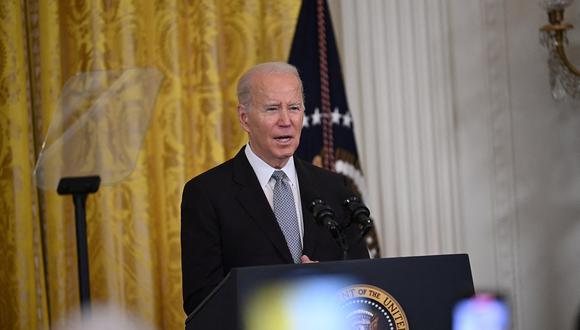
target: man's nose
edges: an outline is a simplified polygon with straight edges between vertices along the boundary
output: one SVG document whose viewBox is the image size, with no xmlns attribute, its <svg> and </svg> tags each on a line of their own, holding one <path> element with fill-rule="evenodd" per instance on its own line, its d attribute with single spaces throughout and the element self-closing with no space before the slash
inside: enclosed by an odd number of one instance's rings
<svg viewBox="0 0 580 330">
<path fill-rule="evenodd" d="M 281 110 L 280 108 L 278 122 L 281 125 L 289 125 L 291 122 L 290 117 L 290 113 L 289 109 L 285 108 L 282 108 Z"/>
</svg>

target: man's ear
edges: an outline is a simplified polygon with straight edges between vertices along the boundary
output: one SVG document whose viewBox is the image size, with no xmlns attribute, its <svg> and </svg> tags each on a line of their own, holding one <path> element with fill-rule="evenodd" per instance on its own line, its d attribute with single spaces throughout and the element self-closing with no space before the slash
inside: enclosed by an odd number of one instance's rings
<svg viewBox="0 0 580 330">
<path fill-rule="evenodd" d="M 247 132 L 249 132 L 248 120 L 247 109 L 244 105 L 240 104 L 239 103 L 237 109 L 238 113 L 238 117 L 242 128 Z"/>
</svg>

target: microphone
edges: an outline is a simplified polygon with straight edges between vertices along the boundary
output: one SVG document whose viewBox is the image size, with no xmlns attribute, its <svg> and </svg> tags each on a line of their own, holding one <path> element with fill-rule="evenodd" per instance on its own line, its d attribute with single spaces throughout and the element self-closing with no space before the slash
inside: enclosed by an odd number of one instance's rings
<svg viewBox="0 0 580 330">
<path fill-rule="evenodd" d="M 312 213 L 317 224 L 326 227 L 330 231 L 331 235 L 336 242 L 340 247 L 342 251 L 342 256 L 343 260 L 348 260 L 348 249 L 349 251 L 348 243 L 344 234 L 341 227 L 335 219 L 335 214 L 332 208 L 328 205 L 321 199 L 315 199 L 310 205 L 310 210 Z"/>
<path fill-rule="evenodd" d="M 351 196 L 345 200 L 343 204 L 346 209 L 350 212 L 351 221 L 359 225 L 361 229 L 361 237 L 366 235 L 373 225 L 373 221 L 370 218 L 370 213 L 369 209 L 365 206 L 359 198 L 355 196 Z"/>
<path fill-rule="evenodd" d="M 310 209 L 312 213 L 317 224 L 321 225 L 329 229 L 333 237 L 337 238 L 340 233 L 339 226 L 335 219 L 334 220 L 335 215 L 334 211 L 324 201 L 320 199 L 315 199 L 310 205 Z"/>
</svg>

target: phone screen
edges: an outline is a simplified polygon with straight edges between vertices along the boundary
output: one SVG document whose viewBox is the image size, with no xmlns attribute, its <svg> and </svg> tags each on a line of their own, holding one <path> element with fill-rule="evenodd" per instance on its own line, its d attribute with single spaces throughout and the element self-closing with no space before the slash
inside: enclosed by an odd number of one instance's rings
<svg viewBox="0 0 580 330">
<path fill-rule="evenodd" d="M 509 323 L 509 309 L 505 300 L 495 295 L 487 294 L 480 294 L 460 300 L 454 307 L 453 312 L 453 330 L 503 330 L 508 329 Z"/>
</svg>

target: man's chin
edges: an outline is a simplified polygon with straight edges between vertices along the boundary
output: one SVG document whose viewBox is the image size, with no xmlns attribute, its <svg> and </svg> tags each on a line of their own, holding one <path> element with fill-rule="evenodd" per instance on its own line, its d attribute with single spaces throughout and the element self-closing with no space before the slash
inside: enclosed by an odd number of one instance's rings
<svg viewBox="0 0 580 330">
<path fill-rule="evenodd" d="M 279 148 L 276 156 L 280 159 L 287 159 L 293 156 L 297 148 L 297 146 L 291 145 L 287 145 L 289 146 Z"/>
</svg>

